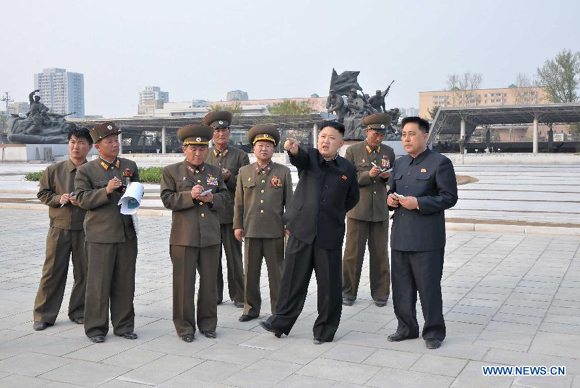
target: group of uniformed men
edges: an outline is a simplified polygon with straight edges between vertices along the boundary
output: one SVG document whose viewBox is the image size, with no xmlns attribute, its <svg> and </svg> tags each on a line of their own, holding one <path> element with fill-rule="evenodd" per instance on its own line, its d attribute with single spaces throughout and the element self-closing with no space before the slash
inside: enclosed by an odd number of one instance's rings
<svg viewBox="0 0 580 388">
<path fill-rule="evenodd" d="M 311 275 L 315 271 L 318 287 L 318 316 L 313 327 L 314 343 L 332 342 L 340 321 L 342 306 L 351 306 L 356 300 L 367 241 L 370 255 L 370 291 L 376 307 L 387 305 L 391 278 L 387 248 L 389 209 L 395 211 L 392 235 L 392 255 L 393 303 L 400 327 L 388 339 L 395 342 L 419 336 L 415 310 L 417 291 L 421 299 L 425 318 L 423 337 L 428 348 L 438 348 L 445 336 L 440 285 L 445 239 L 443 211 L 457 202 L 457 189 L 453 168 L 448 159 L 426 148 L 429 124 L 418 117 L 403 123 L 403 145 L 409 154 L 396 162 L 392 147 L 382 144 L 391 119 L 386 112 L 365 117 L 366 139 L 348 148 L 344 158 L 337 153 L 343 145 L 344 125 L 329 120 L 321 125 L 317 148 L 304 147 L 290 137 L 283 145 L 300 178 L 294 195 L 290 168 L 271 161 L 281 135 L 273 125 L 257 124 L 247 133 L 257 161 L 251 165 L 247 153 L 229 145 L 231 113 L 224 111 L 210 112 L 201 123 L 181 127 L 176 135 L 183 143 L 184 161 L 164 167 L 159 194 L 165 207 L 171 210 L 170 255 L 173 267 L 173 321 L 178 335 L 186 342 L 192 342 L 197 328 L 205 337 L 216 338 L 217 306 L 223 302 L 222 247 L 226 257 L 229 296 L 237 308 L 243 308 L 240 323 L 259 318 L 261 307 L 260 282 L 262 259 L 266 261 L 269 278 L 271 317 L 258 323 L 278 337 L 289 334 L 303 308 Z M 49 166 L 42 176 L 38 198 L 49 207 L 50 225 L 46 247 L 46 258 L 34 309 L 34 330 L 42 330 L 54 324 L 62 302 L 71 252 L 73 265 L 74 283 L 69 306 L 69 319 L 84 326 L 86 335 L 95 343 L 104 342 L 109 329 L 109 308 L 114 335 L 135 340 L 134 317 L 135 266 L 137 255 L 137 232 L 131 216 L 122 215 L 117 204 L 128 184 L 140 181 L 136 163 L 119 157 L 119 130 L 113 122 L 106 122 L 89 129 L 77 129 L 69 134 L 69 160 Z M 100 157 L 88 163 L 86 157 L 94 144 Z M 200 282 L 195 306 L 196 271 Z M 341 252 L 346 228 L 344 258 Z M 421 230 L 426 225 L 434 230 Z"/>
</svg>

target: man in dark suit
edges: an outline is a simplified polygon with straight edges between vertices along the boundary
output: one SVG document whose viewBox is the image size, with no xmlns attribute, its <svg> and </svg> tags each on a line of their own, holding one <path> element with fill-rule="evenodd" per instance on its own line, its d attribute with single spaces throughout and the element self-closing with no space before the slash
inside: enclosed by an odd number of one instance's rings
<svg viewBox="0 0 580 388">
<path fill-rule="evenodd" d="M 429 134 L 429 122 L 418 117 L 406 117 L 402 123 L 402 143 L 407 155 L 396 160 L 389 182 L 389 192 L 386 203 L 394 213 L 391 235 L 391 267 L 394 309 L 398 322 L 397 331 L 388 337 L 389 341 L 396 342 L 411 338 L 418 338 L 419 328 L 416 316 L 417 291 L 420 298 L 425 322 L 422 332 L 422 337 L 426 342 L 426 347 L 430 349 L 439 348 L 446 335 L 446 330 L 442 310 L 441 281 L 444 257 L 444 248 L 446 243 L 444 210 L 453 207 L 458 200 L 456 178 L 452 162 L 444 156 L 427 148 L 426 145 Z"/>
<path fill-rule="evenodd" d="M 356 167 L 350 162 L 338 155 L 339 148 L 343 145 L 344 126 L 336 122 L 323 122 L 318 140 L 318 149 L 300 146 L 296 140 L 288 138 L 284 146 L 290 156 L 290 162 L 299 169 L 300 179 L 294 195 L 282 219 L 290 232 L 283 272 L 275 314 L 265 321 L 259 322 L 263 328 L 274 333 L 277 337 L 289 333 L 303 308 L 312 271 L 315 270 L 318 286 L 318 316 L 313 327 L 314 343 L 319 344 L 332 341 L 340 321 L 342 305 L 341 288 L 341 252 L 345 229 L 345 214 L 356 205 L 359 199 L 359 190 L 356 175 Z"/>
</svg>

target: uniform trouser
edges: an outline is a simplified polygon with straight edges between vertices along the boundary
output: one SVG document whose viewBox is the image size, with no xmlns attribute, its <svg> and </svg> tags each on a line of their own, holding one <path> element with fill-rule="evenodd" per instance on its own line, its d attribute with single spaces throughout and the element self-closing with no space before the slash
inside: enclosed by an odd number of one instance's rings
<svg viewBox="0 0 580 388">
<path fill-rule="evenodd" d="M 391 254 L 394 311 L 398 321 L 397 333 L 413 338 L 418 337 L 419 329 L 416 314 L 417 291 L 420 298 L 425 322 L 422 332 L 423 339 L 436 339 L 443 340 L 447 334 L 442 309 L 442 301 L 441 284 L 444 256 L 444 249 L 420 252 L 414 252 L 400 251 L 392 249 Z"/>
<path fill-rule="evenodd" d="M 196 312 L 194 299 L 195 295 L 196 269 L 199 273 L 200 277 L 199 291 L 197 297 L 197 325 L 201 331 L 215 331 L 217 324 L 217 289 L 215 281 L 218 265 L 219 251 L 221 248 L 219 244 L 206 247 L 195 247 L 175 245 L 170 245 L 170 254 L 173 265 L 173 320 L 178 336 L 196 333 Z"/>
<path fill-rule="evenodd" d="M 268 320 L 274 328 L 283 333 L 289 334 L 303 308 L 307 294 L 309 283 L 313 269 L 315 270 L 318 288 L 317 292 L 318 300 L 318 316 L 314 324 L 313 330 L 314 338 L 328 342 L 332 341 L 339 325 L 342 310 L 341 287 L 341 250 L 329 250 L 302 242 L 291 235 L 286 248 L 286 254 L 276 309 L 276 314 L 272 315 Z"/>
<path fill-rule="evenodd" d="M 261 306 L 260 281 L 262 262 L 262 258 L 265 258 L 268 272 L 270 295 L 271 311 L 274 315 L 282 275 L 284 256 L 284 237 L 278 238 L 245 238 L 244 249 L 244 298 L 245 302 L 244 309 L 244 314 L 254 317 L 259 317 Z"/>
<path fill-rule="evenodd" d="M 85 235 L 83 230 L 67 230 L 50 227 L 46 242 L 46 256 L 43 268 L 42 275 L 34 306 L 34 321 L 39 321 L 54 324 L 60 309 L 64 295 L 69 264 L 69 258 L 72 254 L 73 271 L 74 281 L 68 307 L 68 315 L 70 319 L 84 317 L 85 296 L 87 269 L 87 261 L 85 251 Z"/>
<path fill-rule="evenodd" d="M 356 300 L 360 281 L 366 244 L 368 238 L 369 256 L 369 272 L 371 295 L 374 301 L 387 301 L 389 296 L 390 286 L 389 258 L 387 249 L 388 227 L 388 221 L 376 222 L 371 222 L 358 220 L 351 218 L 347 218 L 347 228 L 345 249 L 343 263 L 343 278 L 342 297 L 352 300 Z"/>
<path fill-rule="evenodd" d="M 220 225 L 221 235 L 221 240 L 224 248 L 227 264 L 227 271 L 229 295 L 231 300 L 235 302 L 243 302 L 243 294 L 244 290 L 243 279 L 244 276 L 242 260 L 242 244 L 235 238 L 232 223 Z M 219 258 L 220 256 L 217 274 L 217 300 L 219 304 L 223 299 L 223 294 L 224 284 L 222 272 L 222 254 L 220 249 Z"/>
<path fill-rule="evenodd" d="M 97 335 L 107 335 L 109 328 L 109 301 L 114 335 L 121 335 L 134 329 L 134 314 L 135 269 L 137 253 L 137 238 L 120 243 L 98 243 L 86 242 L 88 265 L 84 328 L 86 335 L 90 337 Z"/>
</svg>

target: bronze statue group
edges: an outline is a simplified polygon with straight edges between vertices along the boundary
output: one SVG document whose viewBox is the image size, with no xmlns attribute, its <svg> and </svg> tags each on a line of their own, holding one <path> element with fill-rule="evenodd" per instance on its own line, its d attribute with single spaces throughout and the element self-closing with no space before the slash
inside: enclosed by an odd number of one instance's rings
<svg viewBox="0 0 580 388">
<path fill-rule="evenodd" d="M 271 315 L 258 323 L 277 337 L 288 335 L 303 309 L 312 272 L 316 274 L 318 315 L 313 327 L 314 344 L 332 342 L 340 323 L 342 308 L 356 303 L 365 252 L 368 244 L 370 292 L 377 309 L 385 307 L 391 294 L 398 327 L 386 340 L 399 341 L 420 337 L 415 306 L 419 295 L 425 320 L 421 335 L 429 349 L 439 348 L 446 335 L 442 307 L 441 284 L 445 242 L 444 211 L 457 202 L 457 184 L 451 160 L 426 147 L 430 123 L 418 117 L 406 117 L 401 124 L 402 143 L 407 154 L 396 160 L 392 148 L 382 143 L 393 118 L 387 113 L 373 113 L 363 117 L 365 139 L 347 149 L 344 158 L 338 154 L 344 143 L 345 127 L 340 121 L 326 121 L 321 124 L 316 148 L 307 147 L 290 138 L 283 143 L 291 164 L 298 169 L 299 179 L 295 192 L 289 168 L 272 160 L 281 135 L 275 126 L 262 124 L 252 127 L 247 135 L 257 161 L 250 163 L 247 153 L 229 145 L 231 112 L 210 112 L 201 123 L 180 127 L 176 136 L 183 142 L 184 161 L 164 167 L 159 194 L 164 206 L 172 212 L 169 252 L 173 268 L 173 322 L 178 336 L 185 342 L 193 342 L 197 331 L 209 339 L 218 336 L 218 305 L 223 303 L 224 283 L 221 264 L 224 251 L 229 298 L 241 309 L 240 326 L 261 316 L 260 280 L 262 261 L 267 263 Z M 120 213 L 118 203 L 127 186 L 140 180 L 136 163 L 119 155 L 119 129 L 114 122 L 104 122 L 90 129 L 74 129 L 68 134 L 70 159 L 47 167 L 41 180 L 38 198 L 49 207 L 50 228 L 47 237 L 45 262 L 34 307 L 34 330 L 42 330 L 54 325 L 63 299 L 69 262 L 73 264 L 74 283 L 67 312 L 72 322 L 84 325 L 85 333 L 93 343 L 104 342 L 111 321 L 114 335 L 136 340 L 134 300 L 138 239 L 132 217 Z M 393 211 L 391 230 L 391 264 L 388 255 L 389 211 Z M 94 145 L 100 156 L 89 163 L 85 158 Z M 196 272 L 200 279 L 196 290 Z"/>
</svg>

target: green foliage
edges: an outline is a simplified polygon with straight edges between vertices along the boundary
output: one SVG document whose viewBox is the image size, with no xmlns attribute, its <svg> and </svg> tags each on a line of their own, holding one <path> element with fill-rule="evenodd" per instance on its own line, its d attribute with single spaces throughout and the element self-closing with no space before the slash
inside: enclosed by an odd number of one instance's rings
<svg viewBox="0 0 580 388">
<path fill-rule="evenodd" d="M 143 168 L 139 167 L 139 173 L 140 181 L 143 183 L 159 183 L 161 182 L 162 174 L 162 167 L 151 167 Z"/>
<path fill-rule="evenodd" d="M 431 118 L 431 119 L 435 119 L 435 117 L 440 107 L 438 106 L 434 106 L 430 109 L 428 109 L 428 112 Z"/>
<path fill-rule="evenodd" d="M 25 180 L 30 181 L 40 181 L 41 177 L 42 177 L 43 171 L 38 171 L 40 172 L 32 172 L 25 175 Z"/>
<path fill-rule="evenodd" d="M 140 166 L 139 171 L 140 181 L 143 183 L 160 183 L 162 176 L 162 167 L 153 167 L 141 168 Z M 41 177 L 42 177 L 43 171 L 35 172 L 29 173 L 25 175 L 25 180 L 30 181 L 40 181 Z"/>
<path fill-rule="evenodd" d="M 310 115 L 312 111 L 311 107 L 307 101 L 302 101 L 301 103 L 291 100 L 285 100 L 281 103 L 274 104 L 268 106 L 268 109 L 271 114 L 281 116 L 299 116 Z"/>
<path fill-rule="evenodd" d="M 579 99 L 578 90 L 580 83 L 580 52 L 573 53 L 569 50 L 564 49 L 558 53 L 554 59 L 546 61 L 542 67 L 537 69 L 538 77 L 540 83 L 544 88 L 548 95 L 549 100 L 554 103 L 563 103 L 574 102 Z"/>
<path fill-rule="evenodd" d="M 236 103 L 230 106 L 226 106 L 218 104 L 214 105 L 210 108 L 210 112 L 217 111 L 228 111 L 232 113 L 234 117 L 234 118 L 238 118 L 241 114 L 243 109 L 241 104 L 238 100 Z"/>
</svg>

